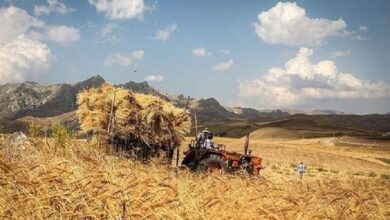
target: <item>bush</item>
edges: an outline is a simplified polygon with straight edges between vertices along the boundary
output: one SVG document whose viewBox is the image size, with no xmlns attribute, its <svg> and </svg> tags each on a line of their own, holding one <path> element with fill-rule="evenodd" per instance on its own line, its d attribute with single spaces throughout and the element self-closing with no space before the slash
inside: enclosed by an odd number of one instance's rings
<svg viewBox="0 0 390 220">
<path fill-rule="evenodd" d="M 71 132 L 68 128 L 61 124 L 58 124 L 53 127 L 52 136 L 54 139 L 56 149 L 57 148 L 59 147 L 64 149 L 67 145 L 71 143 L 72 136 Z"/>
<path fill-rule="evenodd" d="M 359 176 L 364 176 L 364 172 L 360 171 L 356 172 L 352 175 Z"/>
<path fill-rule="evenodd" d="M 386 180 L 390 180 L 390 175 L 388 174 L 381 174 L 381 178 Z"/>
<path fill-rule="evenodd" d="M 368 175 L 370 177 L 377 177 L 377 174 L 375 172 L 371 171 L 370 171 Z"/>
<path fill-rule="evenodd" d="M 40 126 L 36 123 L 32 121 L 32 122 L 28 124 L 28 136 L 33 137 L 31 138 L 36 138 L 40 136 L 41 132 L 41 130 Z"/>
<path fill-rule="evenodd" d="M 339 173 L 339 170 L 335 170 L 331 169 L 330 172 L 337 174 Z"/>
<path fill-rule="evenodd" d="M 317 168 L 318 172 L 327 172 L 327 170 L 322 168 L 318 168 L 318 170 Z"/>
</svg>

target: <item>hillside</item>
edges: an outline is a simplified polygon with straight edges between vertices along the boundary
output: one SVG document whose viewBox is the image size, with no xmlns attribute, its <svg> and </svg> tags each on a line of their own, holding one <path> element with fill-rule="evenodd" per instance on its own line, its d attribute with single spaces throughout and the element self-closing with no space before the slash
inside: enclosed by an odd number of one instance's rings
<svg viewBox="0 0 390 220">
<path fill-rule="evenodd" d="M 237 107 L 231 108 L 223 106 L 214 98 L 208 98 L 197 100 L 193 98 L 189 98 L 189 107 L 191 112 L 197 114 L 199 129 L 207 126 L 213 129 L 217 135 L 221 136 L 236 137 L 240 137 L 258 129 L 266 127 L 278 127 L 286 129 L 299 130 L 311 130 L 319 132 L 322 131 L 327 132 L 332 131 L 347 135 L 379 135 L 382 133 L 390 131 L 390 114 L 378 115 L 379 114 L 370 115 L 350 115 L 340 112 L 332 110 L 316 110 L 308 112 L 304 114 L 298 110 L 264 110 L 260 111 L 252 108 Z M 7 84 L 0 86 L 0 131 L 7 132 L 11 132 L 21 130 L 25 130 L 27 122 L 32 120 L 43 121 L 47 118 L 51 121 L 71 123 L 73 127 L 77 129 L 77 122 L 63 119 L 63 114 L 71 114 L 77 108 L 76 99 L 76 95 L 81 91 L 85 89 L 98 87 L 106 81 L 101 76 L 97 75 L 86 80 L 75 84 L 41 84 L 34 82 L 29 82 L 14 84 Z M 165 93 L 154 88 L 146 82 L 128 82 L 128 83 L 116 85 L 138 93 L 153 94 L 173 103 L 175 106 L 183 107 L 187 106 L 188 98 L 183 95 L 173 95 Z M 32 116 L 27 119 L 26 116 Z"/>
</svg>

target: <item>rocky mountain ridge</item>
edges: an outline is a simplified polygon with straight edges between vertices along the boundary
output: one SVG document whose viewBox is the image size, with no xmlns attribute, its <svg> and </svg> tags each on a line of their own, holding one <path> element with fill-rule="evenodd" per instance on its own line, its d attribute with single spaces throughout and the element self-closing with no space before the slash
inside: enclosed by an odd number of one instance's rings
<svg viewBox="0 0 390 220">
<path fill-rule="evenodd" d="M 128 82 L 128 83 L 116 85 L 128 89 L 134 92 L 156 95 L 171 102 L 175 105 L 180 107 L 184 107 L 188 104 L 190 111 L 197 114 L 197 118 L 200 124 L 225 124 L 231 122 L 240 122 L 245 129 L 252 130 L 258 128 L 259 124 L 265 122 L 274 122 L 283 120 L 297 121 L 308 120 L 313 121 L 319 125 L 327 127 L 336 127 L 364 129 L 381 132 L 390 131 L 390 114 L 381 115 L 377 114 L 367 115 L 348 115 L 342 112 L 331 110 L 315 110 L 308 112 L 296 110 L 259 110 L 251 108 L 236 107 L 232 108 L 222 106 L 215 98 L 207 98 L 198 100 L 181 95 L 173 95 L 162 92 L 152 87 L 146 82 Z M 28 116 L 43 118 L 57 116 L 74 111 L 77 107 L 76 100 L 77 94 L 84 89 L 95 88 L 106 82 L 101 76 L 97 75 L 86 80 L 75 84 L 41 84 L 34 82 L 29 82 L 0 85 L 0 127 L 8 127 L 1 122 L 14 122 L 21 118 Z"/>
</svg>

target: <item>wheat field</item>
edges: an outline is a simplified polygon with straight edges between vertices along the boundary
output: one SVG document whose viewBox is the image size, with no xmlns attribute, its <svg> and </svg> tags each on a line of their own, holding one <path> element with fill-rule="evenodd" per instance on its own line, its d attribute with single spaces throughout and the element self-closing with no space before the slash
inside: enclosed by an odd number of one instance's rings
<svg viewBox="0 0 390 220">
<path fill-rule="evenodd" d="M 5 150 L 7 146 L 0 142 L 0 219 L 390 219 L 390 183 L 385 174 L 390 170 L 384 165 L 369 165 L 362 175 L 356 175 L 346 164 L 352 161 L 359 154 L 364 155 L 363 151 L 350 152 L 345 149 L 339 149 L 342 158 L 352 157 L 350 161 L 332 158 L 329 148 L 307 151 L 299 150 L 300 146 L 316 149 L 313 141 L 291 141 L 287 142 L 265 141 L 250 141 L 254 154 L 264 157 L 266 168 L 259 177 L 250 177 L 243 174 L 228 175 L 204 174 L 196 174 L 164 164 L 156 160 L 146 165 L 106 151 L 82 140 L 74 141 L 64 149 L 55 149 L 51 143 L 47 144 L 40 140 L 35 140 L 34 148 L 26 157 L 18 158 L 8 155 Z M 302 181 L 298 179 L 293 162 L 303 158 L 309 169 Z M 231 149 L 241 150 L 243 139 L 216 139 L 229 145 Z M 329 159 L 336 164 L 329 165 L 319 160 Z M 375 171 L 376 176 L 369 175 L 369 170 Z M 316 151 L 320 158 L 312 158 Z M 371 164 L 369 160 L 361 163 Z M 186 149 L 183 143 L 182 150 Z"/>
</svg>

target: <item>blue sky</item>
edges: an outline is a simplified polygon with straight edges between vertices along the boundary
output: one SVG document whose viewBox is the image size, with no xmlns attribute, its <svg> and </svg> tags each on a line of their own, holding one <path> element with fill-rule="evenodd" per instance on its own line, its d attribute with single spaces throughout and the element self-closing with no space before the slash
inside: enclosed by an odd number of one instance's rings
<svg viewBox="0 0 390 220">
<path fill-rule="evenodd" d="M 260 109 L 291 108 L 308 110 L 315 109 L 334 109 L 355 113 L 390 112 L 390 75 L 388 70 L 390 54 L 390 1 L 300 1 L 296 2 L 223 0 L 219 1 L 194 1 L 92 0 L 88 1 L 72 0 L 14 1 L 0 0 L 0 19 L 2 48 L 0 48 L 0 84 L 28 80 L 43 82 L 78 82 L 98 73 L 112 83 L 147 80 L 152 86 L 173 94 L 186 94 L 197 98 L 216 97 L 223 105 L 252 107 Z"/>
</svg>

